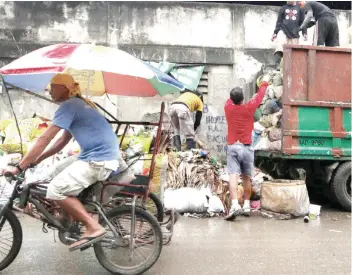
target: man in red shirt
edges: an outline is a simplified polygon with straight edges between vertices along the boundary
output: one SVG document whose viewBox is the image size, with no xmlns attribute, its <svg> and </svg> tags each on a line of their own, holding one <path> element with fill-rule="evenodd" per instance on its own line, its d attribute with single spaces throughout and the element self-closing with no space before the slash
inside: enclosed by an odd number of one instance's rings
<svg viewBox="0 0 352 275">
<path fill-rule="evenodd" d="M 232 201 L 229 213 L 225 218 L 227 220 L 232 220 L 242 213 L 249 217 L 250 213 L 251 179 L 254 167 L 254 151 L 251 145 L 252 141 L 252 133 L 254 121 L 254 113 L 261 103 L 265 95 L 269 80 L 269 76 L 265 76 L 257 94 L 246 104 L 243 103 L 244 97 L 242 88 L 237 87 L 231 90 L 230 97 L 225 105 L 225 114 L 228 126 L 228 138 L 227 161 L 227 166 L 230 177 L 230 196 Z M 244 191 L 245 201 L 242 209 L 238 202 L 237 191 L 239 176 L 242 176 Z"/>
</svg>

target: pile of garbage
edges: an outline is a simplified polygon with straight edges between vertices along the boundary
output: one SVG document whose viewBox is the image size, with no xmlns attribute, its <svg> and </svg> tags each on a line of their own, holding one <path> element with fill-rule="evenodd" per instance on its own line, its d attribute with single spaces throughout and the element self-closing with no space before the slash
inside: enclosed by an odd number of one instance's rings
<svg viewBox="0 0 352 275">
<path fill-rule="evenodd" d="M 166 188 L 171 188 L 175 189 L 183 187 L 190 187 L 194 188 L 207 187 L 211 187 L 215 185 L 219 182 L 219 176 L 217 171 L 221 166 L 221 164 L 216 162 L 215 158 L 210 157 L 209 153 L 207 151 L 196 149 L 191 150 L 183 152 L 170 152 L 168 155 L 168 162 L 167 181 Z"/>
<path fill-rule="evenodd" d="M 168 156 L 167 179 L 163 198 L 165 210 L 169 210 L 173 209 L 177 212 L 184 213 L 192 218 L 195 213 L 202 215 L 196 217 L 213 216 L 225 212 L 224 206 L 220 199 L 215 192 L 222 182 L 220 179 L 220 171 L 224 168 L 221 164 L 217 162 L 215 158 L 210 156 L 209 152 L 201 149 L 192 149 L 192 150 L 180 152 L 169 151 L 167 155 Z"/>
<path fill-rule="evenodd" d="M 269 75 L 271 80 L 261 105 L 256 111 L 254 119 L 254 129 L 252 135 L 254 150 L 275 151 L 281 150 L 281 143 L 282 133 L 281 126 L 282 108 L 283 80 L 282 72 L 269 68 L 264 70 L 263 75 L 257 79 L 257 84 L 258 86 L 264 76 Z"/>
<path fill-rule="evenodd" d="M 261 189 L 262 183 L 266 180 L 273 179 L 268 175 L 262 173 L 259 169 L 255 168 L 253 176 L 251 180 L 252 186 L 250 201 L 251 199 L 251 208 L 256 210 L 260 209 L 260 201 Z M 231 201 L 229 189 L 229 176 L 225 169 L 222 173 L 220 177 L 221 183 L 217 188 L 217 194 L 220 198 L 224 206 L 226 214 L 231 207 Z M 242 179 L 240 177 L 238 184 L 238 189 L 237 191 L 239 204 L 243 207 L 244 201 L 244 191 Z"/>
<path fill-rule="evenodd" d="M 212 216 L 228 212 L 231 206 L 231 201 L 229 189 L 229 175 L 226 167 L 220 163 L 206 151 L 199 149 L 194 149 L 190 151 L 180 152 L 168 152 L 168 159 L 167 180 L 164 194 L 164 205 L 166 209 L 173 209 L 178 212 L 188 214 L 190 213 L 205 214 Z M 256 168 L 252 181 L 251 205 L 252 209 L 260 209 L 260 195 L 261 185 L 264 180 L 272 179 Z M 244 190 L 242 185 L 242 181 L 240 178 L 238 188 L 238 198 L 241 206 L 244 202 Z"/>
</svg>

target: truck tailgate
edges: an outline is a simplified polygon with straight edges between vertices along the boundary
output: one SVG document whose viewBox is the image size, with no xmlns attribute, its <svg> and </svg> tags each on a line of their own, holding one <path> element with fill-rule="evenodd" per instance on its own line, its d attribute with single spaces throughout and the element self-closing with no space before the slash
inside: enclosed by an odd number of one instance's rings
<svg viewBox="0 0 352 275">
<path fill-rule="evenodd" d="M 284 45 L 284 75 L 282 129 L 283 127 L 282 153 L 297 158 L 311 158 L 328 159 L 345 158 L 351 156 L 351 49 L 323 47 Z"/>
</svg>

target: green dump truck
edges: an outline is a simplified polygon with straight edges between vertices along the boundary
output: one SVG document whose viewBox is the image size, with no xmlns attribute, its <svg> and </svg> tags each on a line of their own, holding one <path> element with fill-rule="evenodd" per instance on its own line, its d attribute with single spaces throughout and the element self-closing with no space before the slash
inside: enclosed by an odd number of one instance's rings
<svg viewBox="0 0 352 275">
<path fill-rule="evenodd" d="M 267 151 L 257 151 L 255 161 L 256 166 L 273 177 L 283 179 L 305 179 L 308 186 L 322 186 L 329 187 L 331 198 L 340 204 L 345 209 L 351 212 L 351 99 L 351 49 L 322 47 L 285 45 L 284 52 L 283 84 L 282 135 L 281 150 L 273 152 Z"/>
</svg>

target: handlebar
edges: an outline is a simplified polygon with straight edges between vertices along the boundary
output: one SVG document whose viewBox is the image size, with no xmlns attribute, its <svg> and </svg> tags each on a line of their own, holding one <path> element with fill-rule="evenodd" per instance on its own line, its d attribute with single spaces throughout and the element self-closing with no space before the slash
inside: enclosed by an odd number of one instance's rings
<svg viewBox="0 0 352 275">
<path fill-rule="evenodd" d="M 4 177 L 9 178 L 15 179 L 15 176 L 10 172 L 5 172 L 3 175 Z"/>
<path fill-rule="evenodd" d="M 32 164 L 30 165 L 26 168 L 22 170 L 22 171 L 18 176 L 13 174 L 11 172 L 7 171 L 1 175 L 4 176 L 9 181 L 17 180 L 19 177 L 19 176 L 24 175 L 27 170 L 31 168 L 35 168 L 37 166 L 34 164 Z M 14 166 L 16 165 L 10 164 L 8 165 L 10 166 Z"/>
</svg>

